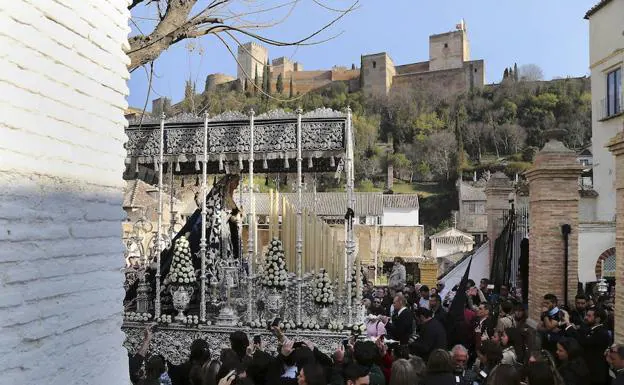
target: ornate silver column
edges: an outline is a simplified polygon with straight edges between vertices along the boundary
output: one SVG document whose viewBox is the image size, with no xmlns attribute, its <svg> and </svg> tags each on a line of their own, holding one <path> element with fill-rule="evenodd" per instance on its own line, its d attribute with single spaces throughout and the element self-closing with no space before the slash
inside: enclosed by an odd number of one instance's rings
<svg viewBox="0 0 624 385">
<path fill-rule="evenodd" d="M 161 116 L 159 139 L 159 150 L 158 169 L 159 173 L 158 180 L 158 211 L 157 228 L 156 251 L 156 268 L 155 287 L 156 291 L 155 296 L 155 317 L 159 317 L 161 313 L 160 283 L 161 273 L 161 262 L 160 258 L 162 250 L 162 231 L 163 209 L 163 198 L 162 194 L 163 186 L 164 147 L 164 136 L 165 116 L 164 111 Z"/>
<path fill-rule="evenodd" d="M 301 324 L 302 292 L 302 253 L 303 249 L 302 228 L 302 109 L 298 108 L 296 112 L 297 114 L 297 156 L 296 160 L 297 164 L 297 210 L 296 233 L 296 258 L 297 280 L 297 300 L 296 323 Z"/>
<path fill-rule="evenodd" d="M 250 323 L 253 319 L 253 268 L 255 248 L 255 204 L 253 187 L 254 185 L 254 148 L 255 144 L 254 137 L 254 125 L 255 113 L 253 109 L 250 112 L 250 125 L 249 148 L 249 193 L 249 201 L 248 224 L 248 267 L 249 271 L 248 288 L 248 320 Z"/>
<path fill-rule="evenodd" d="M 200 283 L 200 321 L 205 324 L 206 320 L 206 248 L 207 244 L 206 239 L 206 212 L 207 176 L 208 146 L 208 113 L 205 113 L 203 139 L 202 179 L 201 189 L 202 201 L 201 214 L 202 224 L 202 228 L 200 242 L 200 258 L 201 262 Z"/>
<path fill-rule="evenodd" d="M 176 219 L 175 221 L 174 200 L 174 194 L 175 190 L 174 183 L 174 174 L 173 159 L 171 159 L 169 163 L 169 167 L 168 174 L 169 172 L 170 190 L 170 202 L 169 200 L 170 208 L 169 206 L 170 217 L 168 233 L 168 238 L 171 242 L 175 236 L 175 227 Z M 176 171 L 180 172 L 179 162 L 176 162 Z"/>
<path fill-rule="evenodd" d="M 351 109 L 347 106 L 346 139 L 346 162 L 345 166 L 346 172 L 347 204 L 348 212 L 345 221 L 346 231 L 347 231 L 345 244 L 346 248 L 348 264 L 348 272 L 346 272 L 348 278 L 347 295 L 348 324 L 353 324 L 353 314 L 352 310 L 353 302 L 352 295 L 351 270 L 354 266 L 354 257 L 355 245 L 353 229 L 355 216 L 348 213 L 354 214 L 355 202 L 353 165 L 354 159 Z"/>
</svg>

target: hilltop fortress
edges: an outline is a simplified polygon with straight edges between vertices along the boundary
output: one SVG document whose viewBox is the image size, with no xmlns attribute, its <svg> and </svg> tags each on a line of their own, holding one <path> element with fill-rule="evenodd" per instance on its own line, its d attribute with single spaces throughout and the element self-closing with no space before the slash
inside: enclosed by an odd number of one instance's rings
<svg viewBox="0 0 624 385">
<path fill-rule="evenodd" d="M 342 82 L 347 84 L 349 91 L 354 92 L 362 89 L 366 94 L 385 95 L 395 90 L 408 89 L 420 89 L 445 94 L 454 94 L 483 87 L 485 81 L 484 60 L 470 60 L 470 47 L 466 28 L 463 20 L 454 31 L 429 36 L 429 61 L 396 65 L 387 52 L 362 55 L 359 69 L 354 64 L 351 68 L 336 66 L 327 70 L 304 70 L 302 63 L 294 62 L 285 56 L 272 60 L 270 66 L 272 91 L 275 92 L 277 80 L 281 74 L 284 94 L 289 94 L 292 83 L 293 94 L 303 93 L 324 87 L 334 82 Z M 242 86 L 246 79 L 255 79 L 256 74 L 262 79 L 269 56 L 269 49 L 259 44 L 251 42 L 239 46 L 237 55 L 238 65 L 236 78 L 222 74 L 212 74 L 207 77 L 206 86 L 208 91 L 227 85 L 233 86 L 238 81 Z"/>
</svg>

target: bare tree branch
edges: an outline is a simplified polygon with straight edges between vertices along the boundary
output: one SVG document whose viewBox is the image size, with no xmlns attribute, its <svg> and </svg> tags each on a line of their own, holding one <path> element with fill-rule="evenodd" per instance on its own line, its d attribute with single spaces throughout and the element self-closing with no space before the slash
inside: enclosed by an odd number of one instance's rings
<svg viewBox="0 0 624 385">
<path fill-rule="evenodd" d="M 210 34 L 216 34 L 228 31 L 234 31 L 253 38 L 270 45 L 277 46 L 293 46 L 318 44 L 334 38 L 339 34 L 323 40 L 317 41 L 310 41 L 329 28 L 355 9 L 359 4 L 359 0 L 355 0 L 352 5 L 319 29 L 303 38 L 293 41 L 281 41 L 265 37 L 250 30 L 270 27 L 280 23 L 289 17 L 299 0 L 295 0 L 272 8 L 275 9 L 290 5 L 294 6 L 284 18 L 275 23 L 265 24 L 261 23 L 245 25 L 236 25 L 226 24 L 222 18 L 216 17 L 217 8 L 232 2 L 232 0 L 213 0 L 201 11 L 191 17 L 192 8 L 199 0 L 167 0 L 167 9 L 153 31 L 148 35 L 142 34 L 134 36 L 129 39 L 130 49 L 127 53 L 132 60 L 128 70 L 132 71 L 154 60 L 170 46 L 184 39 L 194 38 Z M 129 9 L 141 3 L 150 4 L 155 0 L 134 0 Z M 252 11 L 247 14 L 254 14 L 269 11 L 265 10 Z M 242 13 L 235 16 L 240 17 L 247 15 Z"/>
</svg>

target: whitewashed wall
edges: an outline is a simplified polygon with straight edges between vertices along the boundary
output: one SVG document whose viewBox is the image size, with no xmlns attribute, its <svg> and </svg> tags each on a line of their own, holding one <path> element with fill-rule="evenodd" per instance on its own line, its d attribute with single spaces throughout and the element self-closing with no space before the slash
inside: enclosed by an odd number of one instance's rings
<svg viewBox="0 0 624 385">
<path fill-rule="evenodd" d="M 121 208 L 123 182 L 124 134 L 128 71 L 128 59 L 123 50 L 127 44 L 128 22 L 127 0 L 14 0 L 0 2 L 0 200 L 0 384 L 128 384 L 127 354 L 122 347 L 123 335 L 120 330 L 123 292 L 120 269 L 122 263 L 121 224 L 124 214 Z"/>
<path fill-rule="evenodd" d="M 419 210 L 416 208 L 387 208 L 386 206 L 383 210 L 382 226 L 419 226 Z"/>
<path fill-rule="evenodd" d="M 579 236 L 578 249 L 579 262 L 578 267 L 579 281 L 585 283 L 595 281 L 601 277 L 596 277 L 595 267 L 601 254 L 605 251 L 615 246 L 615 227 L 610 223 L 581 223 L 579 227 Z"/>
</svg>

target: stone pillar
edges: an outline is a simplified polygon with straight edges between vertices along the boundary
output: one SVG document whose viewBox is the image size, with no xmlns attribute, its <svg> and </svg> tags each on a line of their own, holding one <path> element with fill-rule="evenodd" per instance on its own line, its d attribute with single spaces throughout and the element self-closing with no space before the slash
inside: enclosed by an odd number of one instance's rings
<svg viewBox="0 0 624 385">
<path fill-rule="evenodd" d="M 393 186 L 394 175 L 393 174 L 393 165 L 391 164 L 390 163 L 387 167 L 387 190 L 392 190 Z"/>
<path fill-rule="evenodd" d="M 579 207 L 578 179 L 583 167 L 577 163 L 575 152 L 569 149 L 560 141 L 566 130 L 550 130 L 546 132 L 548 141 L 542 150 L 537 154 L 532 168 L 525 174 L 529 183 L 529 218 L 530 222 L 529 269 L 529 319 L 538 320 L 544 295 L 550 293 L 556 295 L 562 306 L 564 299 L 564 283 L 567 278 L 568 302 L 573 300 L 578 288 L 578 261 Z M 571 233 L 569 234 L 567 276 L 565 276 L 564 247 L 564 238 L 561 227 L 565 224 L 571 225 Z"/>
<path fill-rule="evenodd" d="M 511 181 L 503 172 L 499 171 L 493 174 L 488 181 L 485 189 L 486 197 L 486 205 L 485 209 L 487 217 L 487 235 L 490 242 L 489 258 L 490 266 L 493 259 L 494 247 L 494 240 L 498 237 L 504 226 L 503 216 L 509 212 L 510 207 L 509 200 L 509 196 L 513 191 L 513 187 Z"/>
<path fill-rule="evenodd" d="M 624 290 L 621 289 L 624 287 L 624 133 L 620 132 L 608 143 L 607 147 L 615 155 L 615 170 L 616 206 L 616 291 L 615 306 L 618 311 L 615 312 L 615 342 L 620 343 L 624 343 L 624 310 Z"/>
</svg>

